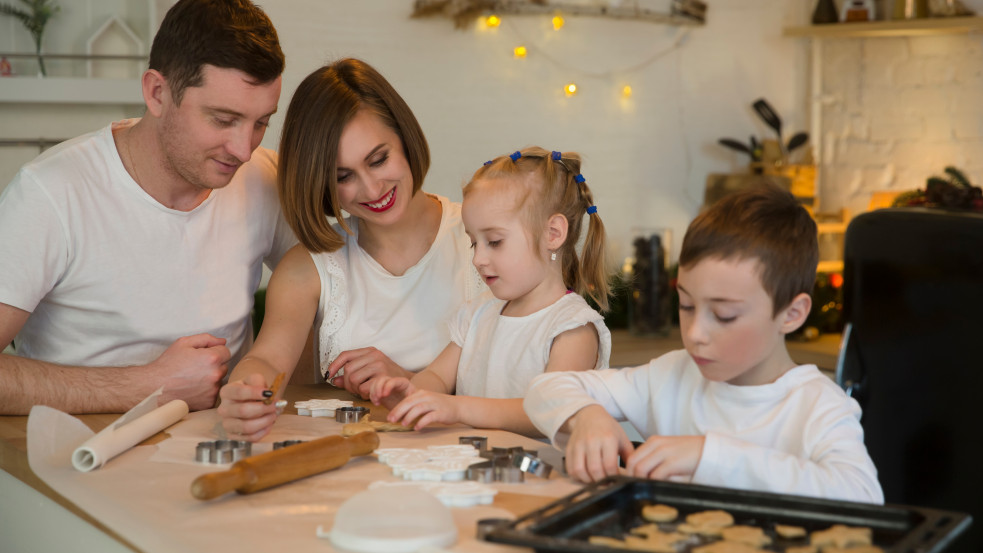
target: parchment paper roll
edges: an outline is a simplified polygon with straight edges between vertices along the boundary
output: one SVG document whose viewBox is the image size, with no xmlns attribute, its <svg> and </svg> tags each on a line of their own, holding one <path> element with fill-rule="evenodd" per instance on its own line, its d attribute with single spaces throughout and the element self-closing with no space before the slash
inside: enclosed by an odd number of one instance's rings
<svg viewBox="0 0 983 553">
<path fill-rule="evenodd" d="M 181 420 L 190 410 L 183 400 L 173 400 L 166 404 L 143 413 L 139 413 L 142 403 L 78 447 L 72 455 L 72 464 L 78 471 L 87 472 L 100 467 L 109 460 L 139 443 L 145 439 Z M 157 400 L 155 396 L 148 399 Z"/>
</svg>

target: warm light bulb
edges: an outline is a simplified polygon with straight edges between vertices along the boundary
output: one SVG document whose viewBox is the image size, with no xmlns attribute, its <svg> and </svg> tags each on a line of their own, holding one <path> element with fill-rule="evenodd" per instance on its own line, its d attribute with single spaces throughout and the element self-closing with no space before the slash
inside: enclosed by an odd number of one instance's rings
<svg viewBox="0 0 983 553">
<path fill-rule="evenodd" d="M 632 94 L 632 90 L 631 86 L 627 85 L 625 85 L 622 90 L 622 96 L 625 98 L 630 98 Z"/>
<path fill-rule="evenodd" d="M 557 15 L 552 18 L 552 23 L 554 30 L 558 30 L 562 28 L 565 22 L 563 16 Z"/>
<path fill-rule="evenodd" d="M 527 48 L 521 45 L 514 48 L 514 56 L 517 58 L 525 58 L 527 55 Z"/>
<path fill-rule="evenodd" d="M 501 18 L 496 15 L 489 15 L 486 19 L 486 25 L 491 28 L 497 28 L 501 23 Z"/>
<path fill-rule="evenodd" d="M 577 92 L 577 85 L 573 83 L 568 83 L 564 88 L 565 94 L 568 96 L 572 96 L 576 94 Z"/>
</svg>

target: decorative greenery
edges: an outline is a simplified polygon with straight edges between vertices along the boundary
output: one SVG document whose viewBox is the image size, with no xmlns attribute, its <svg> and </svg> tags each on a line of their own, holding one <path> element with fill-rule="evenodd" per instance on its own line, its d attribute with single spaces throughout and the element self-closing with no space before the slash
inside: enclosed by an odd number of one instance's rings
<svg viewBox="0 0 983 553">
<path fill-rule="evenodd" d="M 46 76 L 46 70 L 41 52 L 44 29 L 52 16 L 59 11 L 61 7 L 53 5 L 50 0 L 21 0 L 29 9 L 29 11 L 17 8 L 10 4 L 0 2 L 0 14 L 12 16 L 20 20 L 30 33 L 34 41 L 41 76 Z"/>
<path fill-rule="evenodd" d="M 892 203 L 892 207 L 907 207 L 918 206 L 983 211 L 983 190 L 978 186 L 972 185 L 962 171 L 949 165 L 944 170 L 947 176 L 943 177 L 934 176 L 927 179 L 925 190 L 917 189 L 899 194 Z"/>
</svg>

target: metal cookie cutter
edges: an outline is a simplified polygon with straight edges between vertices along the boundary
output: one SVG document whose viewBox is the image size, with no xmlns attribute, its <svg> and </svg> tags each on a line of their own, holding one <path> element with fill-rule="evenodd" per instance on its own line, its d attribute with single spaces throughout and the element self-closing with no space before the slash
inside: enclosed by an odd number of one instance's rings
<svg viewBox="0 0 983 553">
<path fill-rule="evenodd" d="M 251 456 L 251 442 L 238 440 L 216 440 L 214 441 L 199 442 L 196 447 L 196 461 L 200 463 L 223 464 L 231 463 L 245 458 Z"/>
<path fill-rule="evenodd" d="M 469 466 L 466 472 L 466 478 L 469 480 L 486 483 L 493 482 L 516 483 L 522 483 L 524 480 L 524 475 L 519 469 L 495 460 L 474 464 Z"/>
<path fill-rule="evenodd" d="M 302 440 L 284 440 L 286 441 L 273 442 L 273 450 L 277 450 L 286 447 L 299 444 L 305 442 Z"/>
<path fill-rule="evenodd" d="M 463 436 L 459 438 L 459 444 L 467 444 L 471 445 L 480 452 L 483 452 L 487 450 L 487 437 L 481 436 Z"/>
<path fill-rule="evenodd" d="M 539 458 L 534 452 L 522 452 L 524 453 L 512 457 L 513 466 L 517 467 L 521 472 L 529 473 L 542 478 L 548 478 L 552 470 L 552 466 Z"/>
<path fill-rule="evenodd" d="M 369 409 L 361 406 L 356 406 L 352 407 L 340 407 L 335 410 L 335 421 L 342 423 L 353 423 L 358 422 L 369 413 Z"/>
</svg>

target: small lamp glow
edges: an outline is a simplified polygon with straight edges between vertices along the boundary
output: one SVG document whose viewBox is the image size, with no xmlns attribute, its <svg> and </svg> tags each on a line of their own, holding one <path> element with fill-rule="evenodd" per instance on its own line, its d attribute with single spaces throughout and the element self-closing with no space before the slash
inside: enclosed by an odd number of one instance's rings
<svg viewBox="0 0 983 553">
<path fill-rule="evenodd" d="M 514 48 L 514 58 L 525 58 L 527 55 L 527 48 L 521 45 Z"/>
<path fill-rule="evenodd" d="M 625 85 L 622 90 L 622 96 L 625 98 L 630 98 L 632 94 L 632 90 L 631 86 L 627 85 Z"/>
<path fill-rule="evenodd" d="M 486 19 L 486 25 L 490 28 L 495 28 L 501 25 L 501 18 L 496 15 L 489 15 Z"/>
<path fill-rule="evenodd" d="M 568 83 L 564 88 L 564 90 L 567 97 L 572 96 L 576 94 L 578 89 L 577 85 L 573 83 Z"/>
<path fill-rule="evenodd" d="M 555 15 L 552 19 L 552 23 L 554 30 L 558 30 L 562 28 L 565 22 L 563 17 L 559 15 Z"/>
</svg>

